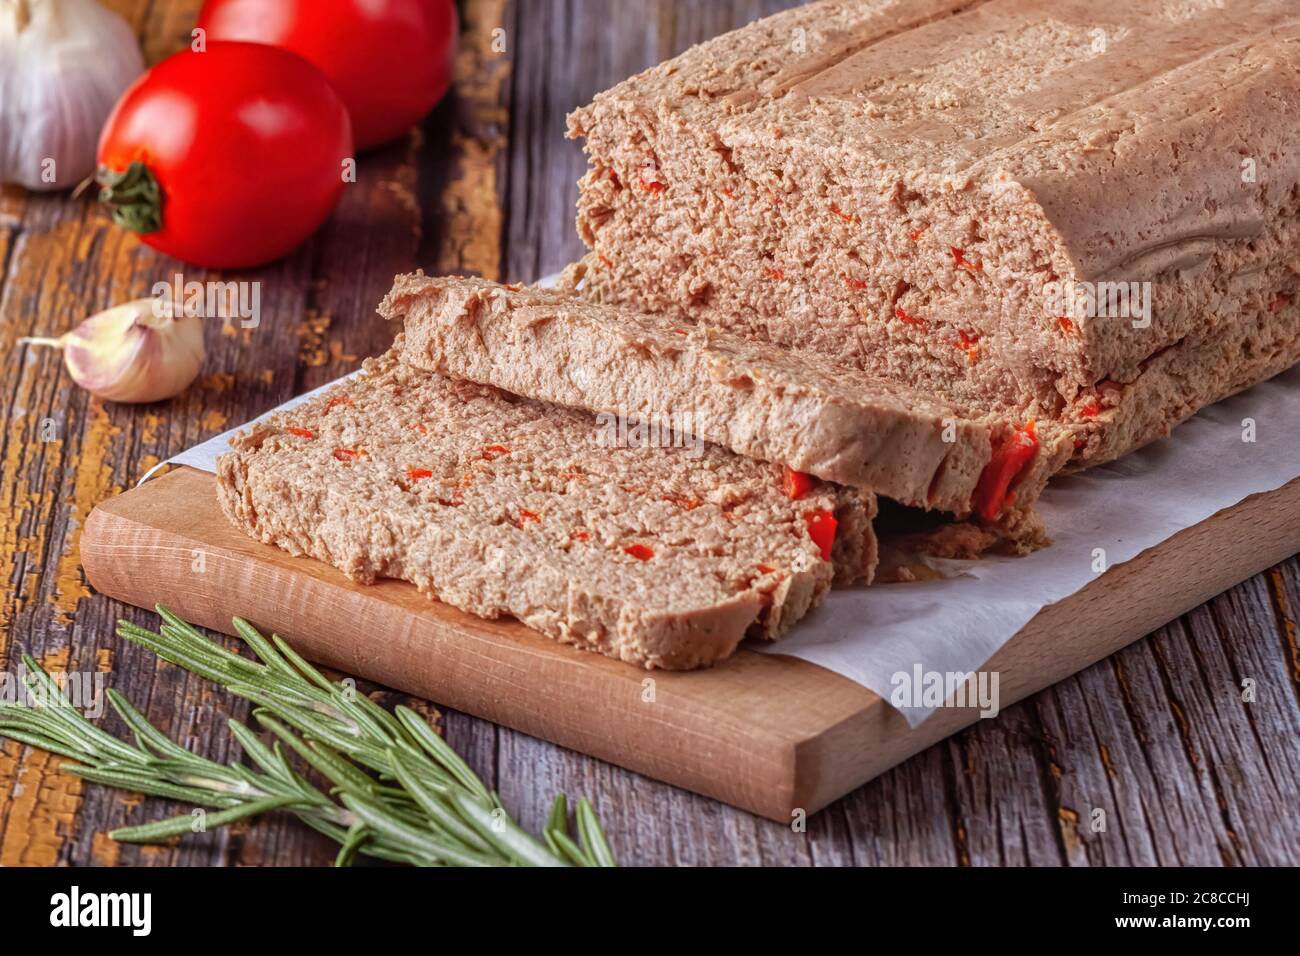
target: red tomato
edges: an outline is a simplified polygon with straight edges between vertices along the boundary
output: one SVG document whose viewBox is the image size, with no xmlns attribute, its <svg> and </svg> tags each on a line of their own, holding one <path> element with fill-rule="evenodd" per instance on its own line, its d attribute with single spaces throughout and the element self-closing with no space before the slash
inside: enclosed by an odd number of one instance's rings
<svg viewBox="0 0 1300 956">
<path fill-rule="evenodd" d="M 353 154 L 348 112 L 322 73 L 297 55 L 262 45 L 239 43 L 211 43 L 204 52 L 185 51 L 163 61 L 140 77 L 124 94 L 105 125 L 99 144 L 101 199 L 114 211 L 114 221 L 141 234 L 144 242 L 176 258 L 205 267 L 238 268 L 261 264 L 286 254 L 308 237 L 329 215 L 344 189 L 344 162 Z"/>
<path fill-rule="evenodd" d="M 453 0 L 206 0 L 197 23 L 210 40 L 239 40 L 263 43 L 291 50 L 312 62 L 328 76 L 350 111 L 357 149 L 365 149 L 402 135 L 431 111 L 450 87 L 459 21 Z"/>
</svg>

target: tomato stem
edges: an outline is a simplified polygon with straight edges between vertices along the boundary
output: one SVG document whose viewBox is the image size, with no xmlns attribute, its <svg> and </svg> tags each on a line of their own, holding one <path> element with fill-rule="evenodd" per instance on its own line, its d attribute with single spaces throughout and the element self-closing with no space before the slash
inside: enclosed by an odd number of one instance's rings
<svg viewBox="0 0 1300 956">
<path fill-rule="evenodd" d="M 132 161 L 124 172 L 116 172 L 101 166 L 98 171 L 96 178 L 100 186 L 99 201 L 111 210 L 113 221 L 123 228 L 142 235 L 158 231 L 162 224 L 162 192 L 157 180 L 141 161 Z"/>
</svg>

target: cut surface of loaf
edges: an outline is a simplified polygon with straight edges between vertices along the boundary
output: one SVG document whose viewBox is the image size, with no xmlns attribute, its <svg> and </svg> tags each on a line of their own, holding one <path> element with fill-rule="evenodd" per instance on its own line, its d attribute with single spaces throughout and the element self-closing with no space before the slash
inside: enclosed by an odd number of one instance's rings
<svg viewBox="0 0 1300 956">
<path fill-rule="evenodd" d="M 802 349 L 967 405 L 1080 428 L 1075 464 L 1095 464 L 1163 433 L 1176 417 L 1272 373 L 1300 348 L 1300 7 L 1292 0 L 1236 0 L 1232 3 L 1135 3 L 1127 0 L 837 0 L 789 10 L 702 44 L 601 94 L 570 118 L 570 134 L 584 139 L 591 166 L 581 185 L 578 226 L 591 251 L 576 274 L 583 296 Z M 1183 401 L 1163 393 L 1151 414 L 1115 392 L 1160 390 L 1155 378 L 1139 383 L 1154 363 L 1173 374 L 1169 352 L 1203 355 L 1227 338 L 1278 343 L 1271 355 L 1244 350 L 1234 364 L 1186 381 Z"/>
<path fill-rule="evenodd" d="M 842 484 L 869 489 L 907 505 L 965 515 L 973 511 L 995 520 L 1016 489 L 1016 479 L 1034 469 L 1027 459 L 996 488 L 983 476 L 996 467 L 995 451 L 1017 440 L 1017 429 L 1002 417 L 964 412 L 939 398 L 832 364 L 811 353 L 768 345 L 723 331 L 679 327 L 672 318 L 586 302 L 571 294 L 467 278 L 400 275 L 379 309 L 383 317 L 404 322 L 403 362 L 417 367 L 498 387 L 523 396 L 602 413 L 643 418 L 690 432 L 737 452 Z M 1033 500 L 1022 493 L 1017 503 L 1027 508 Z"/>
<path fill-rule="evenodd" d="M 400 338 L 393 352 L 367 362 L 363 374 L 292 410 L 275 415 L 239 434 L 218 464 L 218 492 L 223 511 L 238 528 L 264 542 L 332 564 L 359 582 L 398 577 L 433 597 L 485 618 L 509 615 L 554 638 L 644 666 L 687 670 L 728 657 L 744 636 L 778 637 L 820 600 L 832 583 L 869 579 L 876 561 L 872 494 L 822 483 L 796 501 L 783 494 L 775 469 L 708 444 L 686 447 L 613 447 L 592 416 L 411 368 L 397 360 Z"/>
</svg>

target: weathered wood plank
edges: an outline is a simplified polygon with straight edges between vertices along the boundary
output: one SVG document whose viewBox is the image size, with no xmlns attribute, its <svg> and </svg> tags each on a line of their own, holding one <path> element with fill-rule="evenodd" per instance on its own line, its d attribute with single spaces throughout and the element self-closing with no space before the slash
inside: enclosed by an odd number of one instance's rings
<svg viewBox="0 0 1300 956">
<path fill-rule="evenodd" d="M 120 614 L 148 624 L 150 615 L 90 597 L 79 569 L 79 525 L 94 504 L 128 486 L 160 460 L 317 384 L 336 378 L 388 344 L 393 333 L 373 312 L 395 273 L 415 267 L 422 215 L 416 195 L 418 132 L 409 139 L 361 158 L 358 181 L 324 229 L 288 258 L 261 269 L 217 275 L 161 256 L 119 230 L 87 199 L 72 201 L 65 194 L 31 197 L 6 189 L 0 209 L 0 340 L 5 362 L 0 488 L 0 576 L 8 583 L 0 608 L 0 658 L 12 658 L 6 637 L 42 659 L 76 669 L 111 668 L 112 683 L 193 746 L 219 758 L 228 746 L 223 720 L 248 709 L 113 637 L 113 621 Z M 24 349 L 16 344 L 23 335 L 58 335 L 81 317 L 126 299 L 148 295 L 154 283 L 180 274 L 187 280 L 232 279 L 259 284 L 262 322 L 255 328 L 209 325 L 207 366 L 199 384 L 174 401 L 143 408 L 106 405 L 78 390 L 68 379 L 56 352 Z M 5 862 L 95 861 L 133 863 L 224 862 L 232 859 L 329 860 L 328 844 L 289 822 L 271 822 L 253 839 L 218 834 L 187 842 L 179 849 L 118 848 L 97 834 L 126 821 L 135 801 L 99 788 L 85 788 L 71 775 L 49 773 L 49 759 L 8 743 L 0 762 L 0 858 Z M 156 60 L 186 45 L 201 0 L 161 5 L 121 0 L 112 5 L 140 30 L 149 60 Z M 150 820 L 175 811 L 156 801 L 147 808 Z"/>
</svg>

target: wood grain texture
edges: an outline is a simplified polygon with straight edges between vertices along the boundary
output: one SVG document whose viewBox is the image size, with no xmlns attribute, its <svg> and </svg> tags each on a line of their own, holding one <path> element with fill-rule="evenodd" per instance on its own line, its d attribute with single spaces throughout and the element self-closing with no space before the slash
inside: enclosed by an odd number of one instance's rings
<svg viewBox="0 0 1300 956">
<path fill-rule="evenodd" d="M 876 695 L 820 667 L 744 649 L 716 667 L 690 673 L 646 672 L 547 639 L 513 622 L 483 621 L 427 599 L 409 584 L 390 580 L 371 587 L 356 585 L 335 569 L 250 540 L 233 527 L 218 508 L 212 475 L 184 468 L 101 504 L 87 522 L 80 553 L 87 576 L 100 593 L 144 607 L 159 602 L 198 625 L 229 631 L 228 595 L 240 595 L 240 615 L 287 638 L 309 659 L 451 706 L 784 823 L 813 813 L 890 767 L 977 719 L 976 708 L 947 708 L 914 730 Z M 1300 483 L 1299 479 L 1276 492 L 1252 497 L 1095 578 L 1082 590 L 1044 609 L 986 665 L 1000 678 L 1000 706 L 1006 706 L 1112 653 L 1210 596 L 1300 548 Z"/>
<path fill-rule="evenodd" d="M 89 593 L 79 571 L 78 531 L 91 505 L 133 482 L 154 462 L 351 368 L 390 339 L 372 309 L 394 272 L 418 266 L 530 279 L 561 267 L 582 251 L 571 225 L 581 147 L 563 138 L 563 114 L 591 94 L 699 40 L 791 3 L 738 0 L 467 0 L 464 19 L 480 42 L 500 25 L 508 42 L 488 75 L 473 56 L 461 58 L 458 93 L 408 140 L 362 157 L 359 180 L 325 230 L 281 264 L 231 277 L 262 281 L 263 323 L 249 334 L 209 333 L 209 376 L 175 402 L 141 409 L 102 405 L 74 389 L 56 357 L 15 346 L 23 335 L 59 333 L 84 314 L 142 294 L 181 267 L 114 229 L 90 201 L 0 192 L 0 664 L 21 647 L 56 665 L 109 672 L 110 681 L 188 745 L 219 759 L 229 745 L 219 726 L 247 708 L 113 637 L 112 620 L 122 615 L 152 626 L 154 617 Z M 641 863 L 896 864 L 1300 862 L 1295 814 L 1300 716 L 1300 563 L 1293 557 L 1097 665 L 930 748 L 828 808 L 801 833 L 477 719 L 446 713 L 446 734 L 526 824 L 539 824 L 555 789 L 594 797 L 622 860 Z M 168 805 L 82 785 L 30 749 L 0 746 L 0 863 L 159 864 L 328 863 L 334 852 L 324 840 L 279 817 L 159 849 L 116 846 L 101 832 L 122 823 L 163 817 Z M 136 28 L 152 61 L 184 45 L 200 0 L 105 0 Z M 1257 703 L 1242 706 L 1237 688 L 1245 678 L 1257 681 Z M 1088 824 L 1094 807 L 1107 810 L 1107 830 L 1094 833 Z"/>
</svg>

